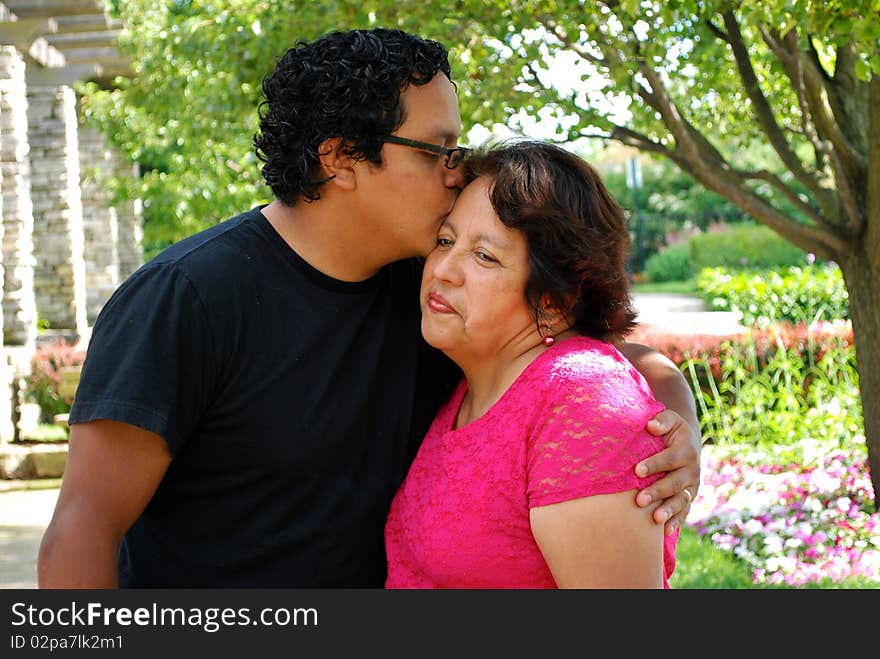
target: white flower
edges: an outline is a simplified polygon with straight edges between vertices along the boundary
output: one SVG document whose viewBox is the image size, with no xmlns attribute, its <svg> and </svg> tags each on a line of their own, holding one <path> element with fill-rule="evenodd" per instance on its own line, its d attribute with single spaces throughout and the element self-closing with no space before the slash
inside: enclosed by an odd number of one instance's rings
<svg viewBox="0 0 880 659">
<path fill-rule="evenodd" d="M 772 554 L 781 553 L 783 549 L 783 544 L 782 540 L 779 536 L 774 534 L 775 535 L 769 535 L 764 538 L 764 545 L 765 551 Z"/>
<path fill-rule="evenodd" d="M 749 537 L 761 532 L 764 528 L 764 525 L 759 521 L 755 519 L 749 519 L 743 526 L 742 532 L 744 536 Z"/>
</svg>

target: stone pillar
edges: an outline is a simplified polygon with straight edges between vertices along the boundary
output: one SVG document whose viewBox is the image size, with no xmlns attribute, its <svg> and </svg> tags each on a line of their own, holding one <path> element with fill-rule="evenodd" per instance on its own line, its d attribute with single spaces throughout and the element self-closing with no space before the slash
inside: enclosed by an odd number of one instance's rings
<svg viewBox="0 0 880 659">
<path fill-rule="evenodd" d="M 0 445 L 10 442 L 15 438 L 15 429 L 13 421 L 13 411 L 12 388 L 13 372 L 11 366 L 11 360 L 5 349 L 0 349 Z M 4 284 L 4 270 L 2 252 L 0 250 L 0 298 L 1 300 Z M 2 129 L 2 108 L 0 108 L 0 150 L 4 141 L 4 137 Z M 0 346 L 4 344 L 2 331 L 4 314 L 0 313 Z M 2 219 L 0 219 L 0 243 L 1 245 L 4 231 Z M 0 194 L 0 218 L 2 218 L 2 194 Z M 2 187 L 2 167 L 0 167 L 0 187 Z"/>
<path fill-rule="evenodd" d="M 75 92 L 68 85 L 48 86 L 31 86 L 28 90 L 28 113 L 30 128 L 31 195 L 33 200 L 35 269 L 34 280 L 36 303 L 40 318 L 52 330 L 71 330 L 80 337 L 87 328 L 86 305 L 86 279 L 84 255 L 83 214 L 80 190 L 80 170 Z"/>
<path fill-rule="evenodd" d="M 84 253 L 86 276 L 86 304 L 88 325 L 92 325 L 100 310 L 121 281 L 118 249 L 119 221 L 117 210 L 110 203 L 110 197 L 104 181 L 114 167 L 113 156 L 102 133 L 87 124 L 80 124 L 79 135 L 79 151 L 81 171 L 81 191 L 84 237 Z"/>
<path fill-rule="evenodd" d="M 25 61 L 21 53 L 13 46 L 0 46 L 0 131 L 3 137 L 0 153 L 2 164 L 2 187 L 4 232 L 2 246 L 4 269 L 3 311 L 4 315 L 3 333 L 5 345 L 32 345 L 36 337 L 37 317 L 34 293 L 33 217 L 31 201 Z"/>
<path fill-rule="evenodd" d="M 123 281 L 143 264 L 143 225 L 142 206 L 140 200 L 124 200 L 116 204 L 117 222 L 118 226 L 117 247 L 119 262 L 119 281 Z M 114 170 L 118 175 L 122 172 L 130 173 L 133 178 L 138 178 L 137 168 L 129 163 L 115 150 L 111 150 L 110 158 L 113 163 Z"/>
</svg>

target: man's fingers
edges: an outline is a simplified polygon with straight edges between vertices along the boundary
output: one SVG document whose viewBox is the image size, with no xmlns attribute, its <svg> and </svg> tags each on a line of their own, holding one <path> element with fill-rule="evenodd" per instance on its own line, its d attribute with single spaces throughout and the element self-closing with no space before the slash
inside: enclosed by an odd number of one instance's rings
<svg viewBox="0 0 880 659">
<path fill-rule="evenodd" d="M 665 502 L 654 511 L 653 515 L 654 521 L 658 524 L 665 524 L 665 534 L 670 535 L 683 525 L 689 512 L 693 500 L 693 496 L 688 488 L 685 488 L 680 495 L 668 498 Z"/>
<path fill-rule="evenodd" d="M 683 523 L 683 518 L 681 514 L 671 519 L 665 524 L 664 533 L 666 535 L 670 535 L 674 534 L 676 530 L 680 528 Z"/>
<path fill-rule="evenodd" d="M 676 413 L 668 409 L 661 412 L 649 421 L 646 427 L 649 432 L 656 436 L 664 435 L 670 432 L 678 424 L 684 423 L 682 418 Z M 669 445 L 668 439 L 666 444 Z"/>
<path fill-rule="evenodd" d="M 689 508 L 695 493 L 699 486 L 699 473 L 689 468 L 681 468 L 672 471 L 662 478 L 656 481 L 639 492 L 636 499 L 638 505 L 644 507 L 652 502 L 665 501 L 662 507 L 655 511 L 655 516 L 661 510 L 670 505 L 678 506 L 669 512 L 670 518 L 685 506 Z M 688 496 L 682 493 L 686 487 L 689 491 Z M 657 455 L 652 459 L 657 460 Z"/>
<path fill-rule="evenodd" d="M 636 473 L 639 477 L 644 477 L 661 472 L 670 472 L 678 468 L 687 463 L 687 447 L 684 448 L 680 447 L 669 447 L 641 461 L 637 464 L 635 469 Z M 687 482 L 683 482 L 682 487 L 686 486 Z"/>
<path fill-rule="evenodd" d="M 666 462 L 663 458 L 663 453 L 661 453 L 644 460 L 637 464 L 635 468 L 636 475 L 643 478 L 651 474 L 663 471 L 668 471 L 668 467 L 664 466 Z"/>
</svg>

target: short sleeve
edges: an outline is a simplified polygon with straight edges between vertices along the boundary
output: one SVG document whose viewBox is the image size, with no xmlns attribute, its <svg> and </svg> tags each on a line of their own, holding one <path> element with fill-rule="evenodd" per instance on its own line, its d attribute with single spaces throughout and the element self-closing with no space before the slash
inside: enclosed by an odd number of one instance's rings
<svg viewBox="0 0 880 659">
<path fill-rule="evenodd" d="M 69 420 L 71 424 L 100 419 L 109 419 L 134 425 L 162 436 L 168 444 L 172 455 L 176 456 L 205 409 L 213 388 L 213 344 L 204 305 L 186 274 L 170 263 L 149 264 L 137 271 L 114 292 L 95 322 Z"/>
<path fill-rule="evenodd" d="M 663 440 L 648 433 L 644 425 L 663 409 L 663 405 L 654 399 L 643 377 L 621 357 L 618 361 L 602 355 L 585 365 L 578 363 L 577 368 L 554 374 L 548 396 L 537 424 L 529 439 L 527 461 L 527 492 L 529 507 L 541 506 L 593 495 L 619 492 L 643 488 L 662 475 L 639 479 L 633 469 L 638 462 L 664 448 Z"/>
</svg>

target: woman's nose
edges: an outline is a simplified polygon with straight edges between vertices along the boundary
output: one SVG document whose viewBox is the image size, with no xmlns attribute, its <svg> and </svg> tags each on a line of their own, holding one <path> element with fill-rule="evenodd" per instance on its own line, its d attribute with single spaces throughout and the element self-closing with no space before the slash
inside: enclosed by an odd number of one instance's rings
<svg viewBox="0 0 880 659">
<path fill-rule="evenodd" d="M 428 257 L 430 267 L 434 277 L 441 280 L 453 283 L 458 283 L 461 279 L 461 270 L 454 255 L 451 250 L 443 252 L 436 251 Z"/>
</svg>

